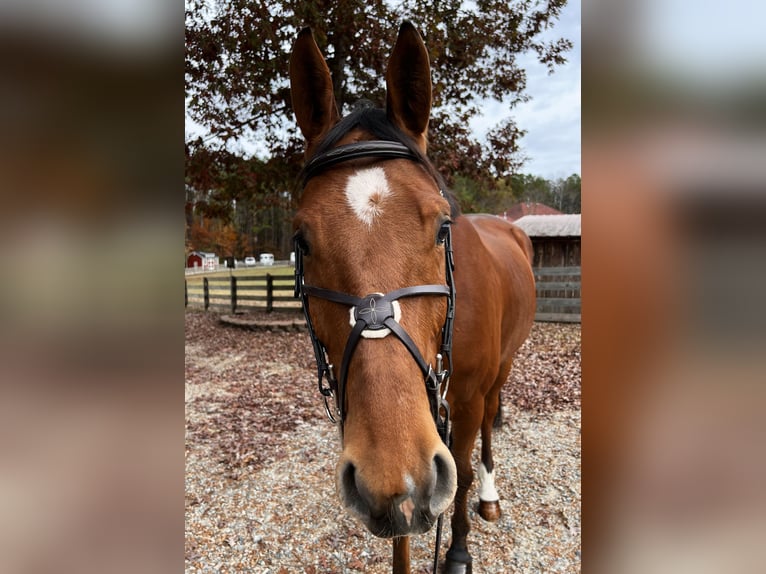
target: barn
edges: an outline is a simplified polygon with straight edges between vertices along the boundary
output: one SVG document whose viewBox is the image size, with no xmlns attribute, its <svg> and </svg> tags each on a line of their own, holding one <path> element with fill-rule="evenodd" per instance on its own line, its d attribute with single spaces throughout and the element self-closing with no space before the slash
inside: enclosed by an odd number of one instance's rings
<svg viewBox="0 0 766 574">
<path fill-rule="evenodd" d="M 559 215 L 526 215 L 513 222 L 524 230 L 532 241 L 535 253 L 533 267 L 560 267 L 579 266 L 581 262 L 581 214 L 561 214 Z"/>
<path fill-rule="evenodd" d="M 560 215 L 526 215 L 513 222 L 527 233 L 532 242 L 534 250 L 533 266 L 537 287 L 538 302 L 536 319 L 543 321 L 556 321 L 579 322 L 581 317 L 581 214 L 562 214 Z"/>
<path fill-rule="evenodd" d="M 196 268 L 210 270 L 215 270 L 218 266 L 218 257 L 213 253 L 209 253 L 197 251 L 194 251 L 187 256 L 186 265 L 187 268 Z"/>
</svg>

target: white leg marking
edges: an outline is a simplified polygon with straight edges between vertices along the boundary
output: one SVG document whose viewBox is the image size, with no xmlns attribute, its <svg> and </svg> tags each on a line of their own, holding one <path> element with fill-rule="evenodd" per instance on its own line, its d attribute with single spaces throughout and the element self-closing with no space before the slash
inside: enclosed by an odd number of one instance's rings
<svg viewBox="0 0 766 574">
<path fill-rule="evenodd" d="M 345 193 L 347 201 L 357 217 L 370 228 L 375 218 L 382 213 L 382 204 L 384 200 L 391 192 L 383 168 L 378 167 L 361 170 L 350 176 L 346 184 Z"/>
<path fill-rule="evenodd" d="M 499 501 L 499 496 L 495 488 L 494 475 L 494 469 L 490 474 L 487 470 L 483 463 L 480 463 L 478 474 L 480 483 L 479 486 L 479 499 L 486 502 Z"/>
</svg>

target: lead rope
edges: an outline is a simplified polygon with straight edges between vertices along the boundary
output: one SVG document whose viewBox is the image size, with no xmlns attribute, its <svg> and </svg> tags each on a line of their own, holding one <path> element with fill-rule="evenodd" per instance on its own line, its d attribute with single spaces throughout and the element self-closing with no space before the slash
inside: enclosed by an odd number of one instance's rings
<svg viewBox="0 0 766 574">
<path fill-rule="evenodd" d="M 441 513 L 437 519 L 436 536 L 433 565 L 433 574 L 437 574 L 437 572 L 439 561 L 439 554 L 441 543 L 443 523 L 444 521 L 444 513 Z M 449 406 L 446 400 L 442 398 L 441 403 L 444 408 L 446 414 L 443 427 L 444 435 L 440 429 L 440 435 L 444 443 L 450 448 L 449 431 Z"/>
<path fill-rule="evenodd" d="M 442 363 L 442 354 L 437 354 L 437 369 L 439 382 L 437 394 L 437 405 L 436 420 L 437 430 L 442 440 L 447 447 L 451 449 L 450 430 L 450 411 L 449 404 L 446 400 L 446 395 L 449 383 L 449 371 L 443 370 Z M 433 574 L 437 574 L 439 560 L 439 556 L 444 518 L 444 513 L 439 515 L 437 522 L 435 546 L 433 564 Z M 442 408 L 445 411 L 443 419 L 440 412 Z M 446 382 L 443 391 L 441 390 L 442 384 Z"/>
</svg>

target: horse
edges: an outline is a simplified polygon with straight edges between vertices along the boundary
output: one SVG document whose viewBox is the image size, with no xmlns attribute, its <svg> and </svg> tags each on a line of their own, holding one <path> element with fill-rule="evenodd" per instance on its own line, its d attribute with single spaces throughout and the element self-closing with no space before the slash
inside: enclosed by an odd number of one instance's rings
<svg viewBox="0 0 766 574">
<path fill-rule="evenodd" d="M 293 223 L 296 258 L 296 295 L 301 297 L 317 363 L 319 385 L 329 416 L 338 423 L 342 450 L 336 468 L 336 488 L 343 506 L 376 536 L 393 539 L 393 573 L 410 573 L 409 537 L 429 531 L 454 500 L 450 542 L 445 561 L 446 573 L 471 573 L 473 562 L 466 543 L 470 527 L 467 511 L 468 494 L 474 475 L 470 458 L 479 430 L 482 438 L 479 478 L 480 517 L 495 522 L 501 514 L 490 441 L 501 389 L 508 377 L 515 353 L 527 337 L 534 321 L 535 299 L 531 241 L 519 228 L 494 215 L 464 215 L 426 154 L 432 89 L 427 48 L 413 24 L 402 23 L 387 65 L 385 110 L 363 103 L 341 119 L 335 100 L 330 71 L 309 27 L 302 30 L 294 41 L 289 67 L 292 107 L 305 142 L 303 185 Z"/>
</svg>

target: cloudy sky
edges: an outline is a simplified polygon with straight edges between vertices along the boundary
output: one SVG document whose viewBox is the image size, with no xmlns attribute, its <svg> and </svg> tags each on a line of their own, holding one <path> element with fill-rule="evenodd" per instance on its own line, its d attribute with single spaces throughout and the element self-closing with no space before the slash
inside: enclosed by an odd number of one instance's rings
<svg viewBox="0 0 766 574">
<path fill-rule="evenodd" d="M 730 0 L 726 2 L 716 2 L 712 0 L 644 0 L 637 14 L 631 32 L 632 47 L 642 63 L 662 72 L 681 76 L 706 88 L 754 76 L 763 77 L 763 66 L 766 55 L 766 44 L 763 25 L 766 20 L 766 3 L 749 0 Z"/>
<path fill-rule="evenodd" d="M 528 71 L 527 92 L 533 98 L 528 102 L 519 104 L 510 112 L 506 103 L 489 100 L 482 106 L 486 112 L 471 123 L 476 134 L 483 134 L 503 117 L 512 116 L 520 128 L 527 130 L 527 135 L 521 140 L 522 152 L 528 159 L 521 171 L 550 179 L 565 178 L 574 173 L 580 174 L 580 112 L 581 106 L 580 89 L 581 85 L 580 72 L 580 22 L 581 0 L 570 0 L 554 28 L 546 32 L 546 38 L 569 38 L 574 44 L 574 48 L 568 55 L 568 63 L 549 75 L 546 67 L 530 55 L 520 59 L 520 64 Z"/>
<path fill-rule="evenodd" d="M 545 32 L 544 39 L 569 38 L 574 44 L 574 49 L 567 55 L 568 62 L 549 75 L 546 66 L 538 62 L 533 54 L 520 57 L 518 62 L 527 72 L 527 92 L 533 98 L 528 102 L 519 104 L 511 111 L 508 104 L 489 99 L 481 105 L 484 113 L 472 120 L 471 125 L 474 131 L 480 138 L 503 118 L 513 116 L 518 126 L 528 132 L 521 143 L 523 153 L 528 159 L 520 171 L 550 179 L 565 178 L 574 173 L 580 174 L 580 60 L 581 0 L 570 0 L 553 28 Z M 241 145 L 245 153 L 262 153 L 260 147 L 248 142 Z M 187 132 L 205 131 L 187 117 Z"/>
</svg>

